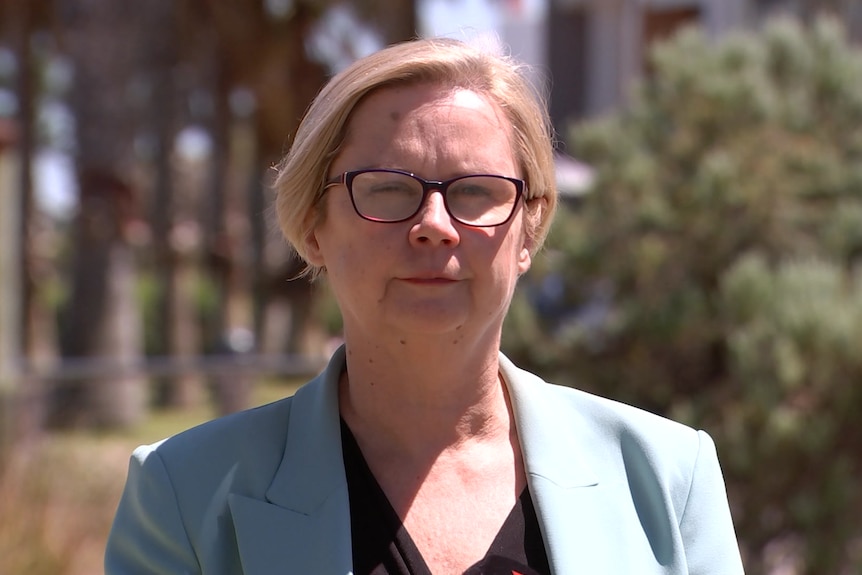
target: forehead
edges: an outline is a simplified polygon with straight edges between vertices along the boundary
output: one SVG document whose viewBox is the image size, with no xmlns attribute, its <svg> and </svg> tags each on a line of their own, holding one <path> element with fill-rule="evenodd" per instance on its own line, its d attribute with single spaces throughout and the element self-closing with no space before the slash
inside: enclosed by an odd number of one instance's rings
<svg viewBox="0 0 862 575">
<path fill-rule="evenodd" d="M 512 127 L 508 117 L 497 103 L 488 95 L 468 88 L 422 83 L 382 87 L 366 95 L 351 113 L 342 150 L 354 160 L 360 160 L 359 156 L 379 157 L 381 161 L 397 159 L 381 157 L 391 153 L 398 155 L 402 152 L 415 158 L 421 156 L 430 162 L 460 155 L 467 163 L 505 156 L 507 161 L 512 158 Z M 373 167 L 373 162 L 364 167 Z"/>
<path fill-rule="evenodd" d="M 348 130 L 361 119 L 371 116 L 377 122 L 387 121 L 398 122 L 407 115 L 420 116 L 430 112 L 459 109 L 465 109 L 491 117 L 502 126 L 509 128 L 509 121 L 494 98 L 486 93 L 466 87 L 432 83 L 407 83 L 378 87 L 364 96 L 350 113 L 347 124 Z"/>
</svg>

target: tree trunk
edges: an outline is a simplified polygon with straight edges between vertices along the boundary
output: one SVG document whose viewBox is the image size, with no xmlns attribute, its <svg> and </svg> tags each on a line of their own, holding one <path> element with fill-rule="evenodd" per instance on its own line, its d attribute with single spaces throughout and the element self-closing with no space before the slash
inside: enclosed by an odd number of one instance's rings
<svg viewBox="0 0 862 575">
<path fill-rule="evenodd" d="M 148 108 L 148 125 L 152 128 L 155 145 L 154 168 L 154 183 L 150 200 L 150 210 L 153 235 L 151 270 L 157 285 L 153 330 L 149 352 L 158 357 L 177 359 L 189 359 L 199 351 L 197 332 L 190 324 L 194 324 L 192 293 L 193 286 L 189 280 L 192 269 L 187 246 L 182 245 L 182 215 L 181 210 L 188 202 L 180 201 L 190 193 L 190 189 L 178 189 L 173 159 L 174 145 L 178 130 L 179 86 L 175 79 L 178 56 L 178 42 L 174 0 L 148 0 L 142 7 L 146 12 L 148 28 L 160 32 L 146 47 L 153 105 Z M 202 395 L 201 381 L 197 374 L 185 373 L 168 373 L 158 378 L 156 385 L 156 403 L 163 407 L 190 407 L 198 403 Z"/>
<path fill-rule="evenodd" d="M 20 317 L 20 294 L 21 290 L 18 263 L 18 243 L 20 239 L 20 193 L 17 189 L 17 159 L 14 149 L 17 139 L 14 123 L 0 119 L 0 205 L 0 291 L 3 295 L 0 299 L 0 473 L 3 468 L 3 463 L 16 438 L 14 419 L 16 415 L 15 401 L 20 391 L 20 372 L 18 364 L 21 354 L 19 333 Z"/>
<path fill-rule="evenodd" d="M 276 164 L 291 134 L 295 133 L 300 118 L 327 78 L 321 64 L 310 61 L 305 48 L 316 17 L 310 10 L 299 7 L 294 13 L 288 29 L 268 45 L 268 56 L 274 63 L 262 69 L 256 91 L 259 100 L 258 131 L 261 168 Z M 281 352 L 316 355 L 326 352 L 326 336 L 313 314 L 318 291 L 305 279 L 294 279 L 304 265 L 284 249 L 282 239 L 271 236 L 267 245 L 263 233 L 254 236 L 261 244 L 255 246 L 255 273 L 259 305 L 257 332 L 276 339 L 263 345 Z M 387 44 L 415 38 L 417 28 L 415 3 L 383 0 L 363 0 L 355 3 L 358 15 L 378 30 Z M 281 67 L 284 71 L 277 83 L 271 70 L 278 69 L 277 61 L 286 62 Z M 259 203 L 264 201 L 263 186 L 270 183 L 264 178 L 255 197 Z M 256 205 L 251 215 L 260 221 L 262 210 Z M 279 326 L 266 325 L 272 322 L 286 322 Z M 279 337 L 278 331 L 286 332 Z"/>
<path fill-rule="evenodd" d="M 5 244 L 10 266 L 4 279 L 7 284 L 0 292 L 10 312 L 0 322 L 7 319 L 12 353 L 0 358 L 0 372 L 0 380 L 7 376 L 9 365 L 17 373 L 11 395 L 6 397 L 9 410 L 3 414 L 3 424 L 17 443 L 35 436 L 42 424 L 44 406 L 41 381 L 25 378 L 22 370 L 27 363 L 34 364 L 43 359 L 53 357 L 55 350 L 51 318 L 38 295 L 39 288 L 47 283 L 39 281 L 49 268 L 44 261 L 37 261 L 37 234 L 41 232 L 36 225 L 32 166 L 35 146 L 35 107 L 37 88 L 31 46 L 31 38 L 36 27 L 37 7 L 29 3 L 14 3 L 8 7 L 11 25 L 11 33 L 18 63 L 16 89 L 18 112 L 13 136 L 0 146 L 13 145 L 17 151 L 15 174 L 6 174 L 8 181 L 1 188 L 8 205 L 0 209 L 12 220 L 6 229 L 13 235 L 0 241 Z"/>
<path fill-rule="evenodd" d="M 142 348 L 140 309 L 134 291 L 136 279 L 134 257 L 128 235 L 136 207 L 136 186 L 131 176 L 134 172 L 133 144 L 135 135 L 134 71 L 138 62 L 136 50 L 142 43 L 136 36 L 138 19 L 128 4 L 107 0 L 64 0 L 61 5 L 69 52 L 76 68 L 71 102 L 76 121 L 79 210 L 76 218 L 73 245 L 72 292 L 64 313 L 62 344 L 65 357 L 99 359 L 107 369 L 102 374 L 58 386 L 52 421 L 61 425 L 76 425 L 123 427 L 137 423 L 145 414 L 146 400 L 145 378 L 134 372 L 133 364 L 141 360 Z"/>
</svg>

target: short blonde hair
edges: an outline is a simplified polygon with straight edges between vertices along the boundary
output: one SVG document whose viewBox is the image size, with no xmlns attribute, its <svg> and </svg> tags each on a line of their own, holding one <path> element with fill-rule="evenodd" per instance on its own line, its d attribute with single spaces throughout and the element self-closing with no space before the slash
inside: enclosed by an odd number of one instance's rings
<svg viewBox="0 0 862 575">
<path fill-rule="evenodd" d="M 329 81 L 311 104 L 298 129 L 290 150 L 280 163 L 275 183 L 277 219 L 282 233 L 300 257 L 307 261 L 304 241 L 324 216 L 321 199 L 330 166 L 343 143 L 351 114 L 359 102 L 370 93 L 381 88 L 397 85 L 429 83 L 437 85 L 470 89 L 488 97 L 503 110 L 513 129 L 514 154 L 526 184 L 526 231 L 531 252 L 535 254 L 541 247 L 549 229 L 557 201 L 553 153 L 553 132 L 544 99 L 523 75 L 523 67 L 507 57 L 488 53 L 457 40 L 437 38 L 416 40 L 394 45 L 357 61 Z M 319 271 L 310 266 L 306 271 L 315 274 Z"/>
</svg>

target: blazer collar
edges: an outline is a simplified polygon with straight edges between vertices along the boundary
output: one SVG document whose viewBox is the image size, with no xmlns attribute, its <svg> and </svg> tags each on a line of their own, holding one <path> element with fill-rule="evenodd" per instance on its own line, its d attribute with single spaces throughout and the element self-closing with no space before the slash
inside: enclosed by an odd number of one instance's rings
<svg viewBox="0 0 862 575">
<path fill-rule="evenodd" d="M 352 572 L 352 561 L 349 502 L 341 445 L 338 405 L 338 380 L 345 365 L 345 352 L 343 346 L 333 356 L 323 373 L 298 390 L 292 402 L 283 459 L 263 502 L 234 493 L 229 496 L 244 573 L 248 575 L 271 575 L 286 573 L 330 573 L 343 575 Z M 591 488 L 599 484 L 596 475 L 587 463 L 589 455 L 583 442 L 596 432 L 573 410 L 560 405 L 560 395 L 539 378 L 514 366 L 504 355 L 500 353 L 500 370 L 510 395 L 530 486 L 553 569 L 557 573 L 568 572 L 588 555 L 612 553 L 589 545 L 579 547 L 572 542 L 592 540 L 589 517 L 605 513 L 603 498 Z"/>
<path fill-rule="evenodd" d="M 338 399 L 338 381 L 345 366 L 345 349 L 342 345 L 335 353 L 325 370 L 316 378 L 298 390 L 293 399 L 283 460 L 266 495 L 268 502 L 309 515 L 322 505 L 334 491 L 347 487 L 342 456 Z"/>
<path fill-rule="evenodd" d="M 606 537 L 596 537 L 595 530 L 609 510 L 607 493 L 599 485 L 598 476 L 589 464 L 593 456 L 588 450 L 595 431 L 577 410 L 568 405 L 556 388 L 530 373 L 519 369 L 500 353 L 500 370 L 510 395 L 530 490 L 534 502 L 550 564 L 553 573 L 590 572 L 636 572 L 629 569 L 607 569 L 619 554 Z"/>
<path fill-rule="evenodd" d="M 229 496 L 243 571 L 247 575 L 271 575 L 321 573 L 344 575 L 352 573 L 352 545 L 350 528 L 349 499 L 342 455 L 338 406 L 338 380 L 345 363 L 343 346 L 333 356 L 323 373 L 298 390 L 292 401 L 283 459 L 263 501 L 235 494 Z"/>
<path fill-rule="evenodd" d="M 335 490 L 346 487 L 341 446 L 338 400 L 338 380 L 345 366 L 345 349 L 343 345 L 335 352 L 326 368 L 319 376 L 297 391 L 292 404 L 283 460 L 266 495 L 268 502 L 306 514 L 313 514 Z M 589 465 L 590 454 L 584 444 L 584 438 L 595 434 L 593 425 L 572 409 L 561 409 L 560 398 L 552 386 L 533 374 L 517 368 L 502 352 L 499 356 L 499 367 L 511 399 L 528 474 L 542 477 L 563 488 L 584 487 L 598 484 L 598 478 Z"/>
<path fill-rule="evenodd" d="M 575 411 L 561 406 L 561 398 L 554 387 L 533 374 L 518 368 L 501 353 L 499 357 L 500 370 L 509 393 L 525 464 L 528 475 L 543 478 L 564 489 L 597 485 L 597 476 L 589 465 L 590 453 L 585 450 L 584 439 L 595 433 L 590 424 Z"/>
<path fill-rule="evenodd" d="M 306 514 L 313 514 L 333 492 L 346 486 L 341 445 L 338 399 L 338 381 L 345 366 L 345 349 L 342 345 L 334 354 L 325 370 L 316 378 L 298 390 L 293 400 L 283 460 L 266 495 L 268 502 Z M 598 484 L 597 476 L 589 466 L 590 453 L 584 445 L 584 439 L 594 434 L 593 424 L 571 409 L 561 409 L 560 398 L 552 386 L 533 374 L 517 368 L 502 352 L 499 356 L 499 367 L 511 399 L 528 474 L 542 477 L 563 488 L 584 487 Z"/>
</svg>

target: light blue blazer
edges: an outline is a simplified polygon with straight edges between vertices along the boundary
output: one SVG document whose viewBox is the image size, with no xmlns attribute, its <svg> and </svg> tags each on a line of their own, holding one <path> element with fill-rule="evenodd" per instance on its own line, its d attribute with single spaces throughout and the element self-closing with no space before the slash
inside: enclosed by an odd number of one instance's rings
<svg viewBox="0 0 862 575">
<path fill-rule="evenodd" d="M 341 450 L 337 382 L 345 363 L 343 347 L 333 357 L 323 373 L 298 390 L 294 397 L 212 421 L 151 446 L 139 447 L 132 456 L 127 482 L 107 544 L 105 563 L 107 575 L 161 574 L 344 575 L 352 571 L 349 501 Z M 564 387 L 550 385 L 500 356 L 500 369 L 510 393 L 529 484 L 554 574 L 739 574 L 743 571 L 715 446 L 708 435 L 632 407 Z"/>
</svg>

